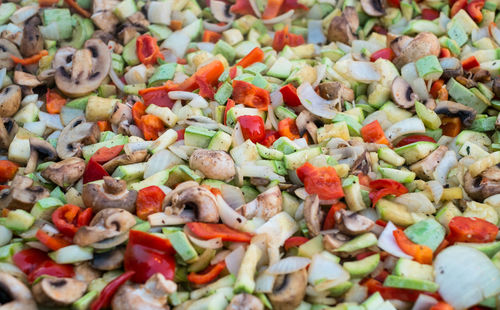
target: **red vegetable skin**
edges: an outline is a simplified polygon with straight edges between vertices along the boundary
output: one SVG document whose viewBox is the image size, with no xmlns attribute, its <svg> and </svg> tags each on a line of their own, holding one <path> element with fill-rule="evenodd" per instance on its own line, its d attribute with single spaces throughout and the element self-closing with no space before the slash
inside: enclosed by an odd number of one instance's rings
<svg viewBox="0 0 500 310">
<path fill-rule="evenodd" d="M 215 60 L 210 63 L 198 69 L 193 75 L 177 86 L 175 90 L 188 91 L 193 91 L 200 87 L 199 86 L 196 81 L 197 77 L 204 78 L 207 83 L 211 85 L 215 85 L 217 83 L 218 79 L 225 69 L 221 61 Z"/>
<path fill-rule="evenodd" d="M 396 242 L 403 252 L 411 256 L 418 262 L 422 264 L 432 264 L 432 258 L 433 256 L 432 249 L 424 245 L 416 244 L 411 241 L 405 234 L 403 230 L 398 229 L 393 231 L 394 239 L 395 237 Z"/>
<path fill-rule="evenodd" d="M 297 247 L 309 241 L 309 239 L 305 237 L 299 236 L 289 237 L 286 241 L 285 240 L 284 247 L 287 252 L 290 248 Z"/>
<path fill-rule="evenodd" d="M 301 102 L 297 94 L 297 90 L 292 84 L 288 84 L 280 88 L 280 92 L 282 95 L 284 103 L 292 107 L 300 106 Z"/>
<path fill-rule="evenodd" d="M 241 15 L 254 15 L 254 12 L 250 4 L 249 0 L 236 0 L 236 2 L 235 4 L 231 6 L 230 10 L 233 14 L 234 13 Z"/>
<path fill-rule="evenodd" d="M 57 277 L 70 277 L 70 278 L 74 276 L 74 271 L 72 265 L 64 264 L 58 264 L 51 260 L 48 260 L 44 262 L 28 275 L 28 282 L 32 283 L 39 277 L 43 275 L 47 275 Z"/>
<path fill-rule="evenodd" d="M 285 0 L 280 9 L 280 15 L 285 13 L 292 9 L 297 10 L 301 10 L 308 11 L 309 9 L 308 7 L 302 4 L 298 3 L 298 0 Z"/>
<path fill-rule="evenodd" d="M 344 196 L 343 190 L 341 185 L 341 181 L 334 168 L 330 166 L 324 167 L 315 167 L 307 162 L 305 164 L 298 168 L 296 172 L 298 177 L 304 184 L 307 193 L 312 194 L 317 194 L 320 199 L 323 200 L 338 199 Z"/>
<path fill-rule="evenodd" d="M 299 131 L 296 124 L 294 119 L 290 118 L 288 118 L 281 120 L 278 124 L 278 131 L 281 137 L 282 136 L 287 137 L 292 140 L 298 139 L 300 138 Z"/>
<path fill-rule="evenodd" d="M 243 104 L 246 106 L 259 109 L 260 110 L 267 110 L 267 108 L 270 103 L 270 99 L 269 92 L 250 83 L 244 81 L 238 80 L 233 80 L 232 87 L 233 85 L 233 91 L 232 98 L 236 104 Z"/>
<path fill-rule="evenodd" d="M 98 150 L 97 151 L 91 158 L 101 165 L 116 157 L 120 154 L 124 147 L 124 145 L 118 145 L 109 148 L 107 147 L 103 147 Z"/>
<path fill-rule="evenodd" d="M 73 237 L 78 229 L 77 222 L 78 217 L 81 213 L 80 207 L 69 204 L 64 205 L 58 208 L 53 212 L 51 217 L 54 224 L 60 233 L 69 237 Z"/>
<path fill-rule="evenodd" d="M 198 76 L 196 78 L 196 83 L 198 84 L 200 91 L 199 90 L 199 95 L 207 99 L 213 99 L 215 94 L 215 91 L 213 87 L 208 83 L 204 77 Z"/>
<path fill-rule="evenodd" d="M 454 310 L 452 306 L 444 302 L 438 302 L 438 303 L 432 306 L 429 310 Z"/>
<path fill-rule="evenodd" d="M 273 130 L 266 130 L 265 133 L 265 138 L 259 143 L 261 144 L 267 147 L 268 147 L 272 146 L 275 141 L 280 137 L 278 132 Z"/>
<path fill-rule="evenodd" d="M 256 47 L 248 54 L 237 63 L 236 63 L 235 67 L 240 66 L 244 68 L 245 68 L 255 63 L 260 62 L 264 60 L 264 52 L 258 47 Z"/>
<path fill-rule="evenodd" d="M 209 283 L 215 280 L 219 275 L 226 267 L 226 264 L 224 260 L 223 260 L 218 263 L 210 266 L 200 274 L 192 272 L 187 276 L 188 281 L 198 285 L 205 284 Z"/>
<path fill-rule="evenodd" d="M 139 90 L 139 95 L 144 99 L 144 104 L 141 103 L 141 106 L 144 106 L 144 115 L 146 107 L 152 104 L 161 107 L 165 107 L 172 108 L 175 102 L 168 96 L 168 89 L 164 86 L 159 86 L 157 87 L 153 87 Z M 139 111 L 139 105 L 136 110 L 139 112 L 143 110 L 141 108 Z"/>
<path fill-rule="evenodd" d="M 448 225 L 450 232 L 446 239 L 451 243 L 458 242 L 485 243 L 494 241 L 498 233 L 499 229 L 497 226 L 485 220 L 479 218 L 465 217 L 458 216 L 453 218 Z"/>
<path fill-rule="evenodd" d="M 333 204 L 330 208 L 327 214 L 323 223 L 323 230 L 327 230 L 331 229 L 335 227 L 335 216 L 336 212 L 342 209 L 346 209 L 346 205 L 344 203 L 340 202 L 339 203 Z"/>
<path fill-rule="evenodd" d="M 36 237 L 39 241 L 50 249 L 54 251 L 56 251 L 64 247 L 71 245 L 71 242 L 65 239 L 60 236 L 51 236 L 47 234 L 47 233 L 40 229 L 36 232 Z"/>
<path fill-rule="evenodd" d="M 46 261 L 50 260 L 46 252 L 32 248 L 22 250 L 13 255 L 12 260 L 15 265 L 23 272 L 28 275 L 36 269 Z"/>
<path fill-rule="evenodd" d="M 372 201 L 372 205 L 375 206 L 378 201 L 379 200 L 388 195 L 393 195 L 398 196 L 404 194 L 408 192 L 408 190 L 405 186 L 398 182 L 391 179 L 379 179 L 370 182 L 370 187 L 372 190 L 369 195 L 369 196 Z"/>
<path fill-rule="evenodd" d="M 166 197 L 165 193 L 157 186 L 149 186 L 138 191 L 136 203 L 136 213 L 139 218 L 143 220 L 147 220 L 148 216 L 151 214 L 156 213 L 161 211 L 163 199 Z"/>
<path fill-rule="evenodd" d="M 7 160 L 0 160 L 0 183 L 5 183 L 12 179 L 13 179 L 16 174 L 19 167 L 17 164 L 11 161 Z"/>
<path fill-rule="evenodd" d="M 466 59 L 462 61 L 462 66 L 464 70 L 469 70 L 476 67 L 479 67 L 480 65 L 478 61 L 475 56 L 471 56 Z"/>
<path fill-rule="evenodd" d="M 262 141 L 265 137 L 265 132 L 264 123 L 263 119 L 259 116 L 255 115 L 244 115 L 237 118 L 240 125 L 243 136 L 245 140 L 249 139 L 255 143 Z"/>
<path fill-rule="evenodd" d="M 391 60 L 395 58 L 395 55 L 391 48 L 384 48 L 374 52 L 370 57 L 370 61 L 373 62 L 380 58 L 388 60 Z"/>
<path fill-rule="evenodd" d="M 48 113 L 53 114 L 59 114 L 62 108 L 66 103 L 66 99 L 59 94 L 59 93 L 53 90 L 47 89 L 46 98 L 46 109 Z"/>
<path fill-rule="evenodd" d="M 289 33 L 288 28 L 288 26 L 285 26 L 284 30 L 276 31 L 274 36 L 272 45 L 273 49 L 274 49 L 279 52 L 280 51 L 287 45 L 291 47 L 293 47 L 301 45 L 305 43 L 305 42 L 304 38 L 300 35 L 292 34 L 294 33 Z"/>
<path fill-rule="evenodd" d="M 424 8 L 423 10 L 422 8 L 422 19 L 426 20 L 430 20 L 430 21 L 434 20 L 439 17 L 439 11 L 432 9 L 428 8 Z"/>
<path fill-rule="evenodd" d="M 362 127 L 361 131 L 361 135 L 364 141 L 370 143 L 384 144 L 388 145 L 390 144 L 386 137 L 384 132 L 381 126 L 377 120 L 374 121 Z"/>
<path fill-rule="evenodd" d="M 157 63 L 158 58 L 165 59 L 159 48 L 157 44 L 157 39 L 147 34 L 145 34 L 138 37 L 136 41 L 136 52 L 140 62 L 146 65 L 153 65 Z"/>
<path fill-rule="evenodd" d="M 452 6 L 451 7 L 450 13 L 450 17 L 452 17 L 457 14 L 460 10 L 465 9 L 467 5 L 467 0 L 459 0 L 455 2 L 454 2 Z"/>
<path fill-rule="evenodd" d="M 127 271 L 107 284 L 104 288 L 100 293 L 98 299 L 94 300 L 91 305 L 91 310 L 98 310 L 109 307 L 112 298 L 119 288 L 134 276 L 135 271 Z"/>
<path fill-rule="evenodd" d="M 484 6 L 485 2 L 484 0 L 472 0 L 471 2 L 467 4 L 467 8 L 466 9 L 471 18 L 477 23 L 480 23 L 483 19 L 483 15 L 481 11 L 481 10 Z"/>
<path fill-rule="evenodd" d="M 83 176 L 83 184 L 103 179 L 104 176 L 109 176 L 109 175 L 105 169 L 98 163 L 92 158 L 91 157 L 85 169 Z"/>
<path fill-rule="evenodd" d="M 252 235 L 248 233 L 239 231 L 231 228 L 224 224 L 203 223 L 199 222 L 191 222 L 186 224 L 187 228 L 196 236 L 206 240 L 216 238 L 220 238 L 224 241 L 235 242 L 251 242 Z"/>
<path fill-rule="evenodd" d="M 421 141 L 424 141 L 436 143 L 436 141 L 431 137 L 423 135 L 413 135 L 403 138 L 402 140 L 398 142 L 397 147 L 405 146 L 406 145 Z"/>
<path fill-rule="evenodd" d="M 227 122 L 227 114 L 229 110 L 235 106 L 235 104 L 234 100 L 230 99 L 228 99 L 225 107 L 224 116 L 224 124 L 227 125 L 226 120 Z"/>
<path fill-rule="evenodd" d="M 269 0 L 267 1 L 267 5 L 262 15 L 263 20 L 264 19 L 271 19 L 277 16 L 282 5 L 284 1 L 285 0 Z"/>
<path fill-rule="evenodd" d="M 361 284 L 366 287 L 367 287 L 369 296 L 370 295 L 378 291 L 385 300 L 390 299 L 395 299 L 410 302 L 415 302 L 420 294 L 423 294 L 431 296 L 437 299 L 441 299 L 437 293 L 428 293 L 421 291 L 409 289 L 405 289 L 389 287 L 385 287 L 382 283 L 377 280 L 373 279 L 369 279 Z"/>
</svg>

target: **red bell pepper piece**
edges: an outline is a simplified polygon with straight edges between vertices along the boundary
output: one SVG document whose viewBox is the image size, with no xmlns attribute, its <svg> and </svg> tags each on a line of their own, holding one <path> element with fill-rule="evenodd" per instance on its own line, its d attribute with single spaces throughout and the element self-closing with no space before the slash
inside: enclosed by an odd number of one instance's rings
<svg viewBox="0 0 500 310">
<path fill-rule="evenodd" d="M 235 103 L 239 104 L 243 104 L 246 106 L 259 109 L 260 110 L 267 110 L 267 108 L 270 103 L 270 99 L 269 92 L 250 83 L 244 81 L 238 80 L 233 80 L 232 87 L 233 85 L 233 92 L 232 96 Z"/>
<path fill-rule="evenodd" d="M 132 110 L 132 115 L 135 123 L 140 129 L 141 125 L 141 119 L 144 114 L 145 116 L 146 105 L 143 103 L 139 101 L 138 101 L 133 105 Z"/>
<path fill-rule="evenodd" d="M 198 84 L 200 91 L 199 90 L 199 95 L 205 98 L 209 99 L 213 99 L 215 94 L 215 92 L 212 86 L 206 81 L 204 77 L 198 76 L 196 76 L 196 83 Z"/>
<path fill-rule="evenodd" d="M 400 0 L 388 0 L 388 5 L 395 8 L 400 8 Z"/>
<path fill-rule="evenodd" d="M 56 251 L 67 246 L 71 245 L 71 242 L 70 242 L 62 237 L 58 236 L 51 236 L 47 234 L 47 233 L 40 229 L 36 232 L 36 237 L 39 241 L 50 249 L 54 251 Z"/>
<path fill-rule="evenodd" d="M 430 91 L 430 93 L 434 99 L 438 98 L 439 94 L 439 92 L 442 88 L 446 87 L 444 84 L 444 80 L 440 79 L 433 82 Z"/>
<path fill-rule="evenodd" d="M 140 283 L 144 283 L 154 274 L 159 272 L 167 279 L 171 280 L 174 278 L 175 270 L 175 264 L 174 251 L 168 239 L 164 239 L 142 231 L 131 230 L 129 233 L 129 241 L 126 248 L 124 262 L 124 267 L 126 271 L 136 271 L 136 273 L 132 279 L 135 282 Z"/>
<path fill-rule="evenodd" d="M 19 58 L 13 55 L 10 55 L 11 59 L 17 64 L 22 64 L 20 65 L 27 66 L 33 64 L 35 64 L 39 62 L 41 58 L 48 55 L 48 51 L 47 50 L 43 50 L 39 52 L 39 53 L 27 58 Z"/>
<path fill-rule="evenodd" d="M 50 259 L 47 254 L 47 253 L 37 249 L 33 248 L 29 248 L 20 251 L 14 254 L 12 258 L 14 264 L 24 273 L 28 275 L 40 266 L 44 262 Z"/>
<path fill-rule="evenodd" d="M 442 123 L 440 127 L 442 130 L 442 134 L 447 136 L 454 137 L 455 137 L 461 132 L 462 128 L 462 123 L 460 118 L 458 117 L 447 117 L 445 116 L 440 119 Z"/>
<path fill-rule="evenodd" d="M 157 186 L 149 186 L 138 191 L 136 203 L 136 213 L 139 218 L 143 220 L 147 220 L 148 216 L 154 213 L 161 212 L 163 199 L 166 197 L 165 193 Z"/>
<path fill-rule="evenodd" d="M 109 148 L 107 147 L 103 147 L 98 150 L 97 151 L 92 157 L 97 163 L 102 164 L 103 164 L 116 157 L 120 154 L 124 147 L 124 145 L 118 145 Z"/>
<path fill-rule="evenodd" d="M 477 60 L 475 56 L 471 56 L 466 59 L 462 61 L 462 66 L 464 70 L 469 70 L 476 67 L 480 66 L 480 64 Z"/>
<path fill-rule="evenodd" d="M 264 57 L 264 52 L 258 47 L 256 47 L 248 54 L 239 61 L 235 66 L 240 66 L 244 68 L 245 68 L 255 63 L 263 61 Z"/>
<path fill-rule="evenodd" d="M 288 28 L 286 25 L 284 29 L 280 31 L 276 31 L 274 37 L 272 45 L 273 49 L 274 49 L 279 52 L 280 51 L 284 48 L 284 46 L 288 45 L 292 47 L 298 46 L 304 44 L 305 42 L 304 38 L 300 35 L 289 33 Z"/>
<path fill-rule="evenodd" d="M 207 240 L 209 239 L 220 238 L 224 241 L 235 242 L 251 242 L 252 235 L 248 233 L 239 231 L 229 227 L 227 225 L 223 224 L 204 223 L 198 222 L 191 222 L 186 224 L 187 228 L 195 235 L 200 238 Z"/>
<path fill-rule="evenodd" d="M 369 176 L 362 173 L 360 173 L 357 175 L 359 182 L 359 184 L 363 186 L 369 187 L 370 182 L 372 181 L 370 177 Z"/>
<path fill-rule="evenodd" d="M 448 225 L 450 232 L 446 239 L 451 243 L 460 242 L 485 243 L 494 241 L 498 233 L 499 229 L 497 226 L 485 220 L 479 218 L 475 218 L 458 216 L 453 218 Z"/>
<path fill-rule="evenodd" d="M 230 79 L 234 79 L 236 77 L 238 70 L 237 71 L 237 66 L 234 66 L 230 68 L 229 73 L 229 77 Z"/>
<path fill-rule="evenodd" d="M 304 184 L 306 191 L 310 194 L 317 194 L 320 200 L 325 200 L 338 199 L 344 197 L 344 193 L 342 188 L 341 181 L 334 168 L 330 166 L 324 167 L 315 167 L 307 162 L 296 170 L 297 175 Z"/>
<path fill-rule="evenodd" d="M 98 310 L 109 307 L 111 301 L 113 296 L 117 292 L 120 287 L 133 277 L 136 272 L 134 271 L 127 271 L 110 282 L 108 283 L 100 293 L 98 299 L 94 300 L 91 305 L 91 310 Z"/>
<path fill-rule="evenodd" d="M 74 9 L 77 13 L 86 18 L 90 18 L 91 16 L 90 12 L 89 12 L 81 7 L 80 6 L 75 0 L 64 0 L 65 3 L 69 5 L 68 6 Z"/>
<path fill-rule="evenodd" d="M 254 15 L 254 12 L 250 4 L 249 0 L 236 0 L 236 2 L 235 4 L 231 6 L 230 11 L 233 13 L 241 15 Z"/>
<path fill-rule="evenodd" d="M 336 212 L 342 209 L 346 209 L 346 205 L 342 202 L 338 202 L 338 203 L 332 205 L 329 210 L 327 214 L 323 223 L 323 230 L 328 230 L 334 228 L 336 223 L 335 216 Z"/>
<path fill-rule="evenodd" d="M 448 303 L 444 302 L 441 301 L 431 307 L 429 310 L 454 310 L 454 308 L 450 305 Z"/>
<path fill-rule="evenodd" d="M 400 141 L 398 142 L 397 147 L 405 146 L 406 145 L 421 141 L 424 141 L 436 143 L 436 141 L 431 137 L 424 135 L 412 135 L 404 138 Z"/>
<path fill-rule="evenodd" d="M 434 20 L 439 17 L 439 11 L 432 9 L 428 8 L 424 8 L 423 10 L 422 8 L 422 15 L 421 13 L 422 19 L 426 20 L 430 20 L 430 21 Z"/>
<path fill-rule="evenodd" d="M 395 299 L 403 301 L 411 302 L 415 302 L 420 294 L 423 294 L 431 296 L 437 299 L 441 299 L 437 293 L 429 293 L 417 290 L 407 289 L 388 287 L 383 286 L 383 284 L 377 280 L 373 279 L 369 279 L 361 284 L 366 287 L 367 287 L 368 291 L 368 296 L 378 291 L 384 299 Z"/>
<path fill-rule="evenodd" d="M 264 122 L 261 116 L 255 115 L 244 115 L 237 118 L 240 125 L 243 136 L 245 140 L 251 139 L 250 140 L 255 143 L 262 141 L 265 137 L 265 133 Z"/>
<path fill-rule="evenodd" d="M 43 275 L 47 275 L 57 277 L 68 277 L 70 278 L 74 276 L 74 270 L 72 265 L 66 264 L 59 264 L 49 259 L 42 263 L 28 275 L 28 283 L 32 283 L 38 278 Z"/>
<path fill-rule="evenodd" d="M 305 237 L 299 236 L 294 236 L 292 237 L 291 237 L 286 240 L 285 239 L 284 247 L 287 252 L 290 248 L 297 247 L 309 241 L 309 239 Z"/>
<path fill-rule="evenodd" d="M 186 91 L 193 91 L 200 87 L 197 83 L 196 78 L 199 77 L 204 78 L 207 83 L 214 86 L 217 82 L 220 75 L 225 71 L 224 66 L 221 61 L 215 60 L 210 63 L 198 69 L 194 74 L 179 85 L 178 84 L 177 90 Z"/>
<path fill-rule="evenodd" d="M 165 59 L 159 48 L 157 44 L 157 39 L 147 34 L 145 34 L 138 37 L 136 41 L 136 52 L 140 62 L 146 65 L 153 65 L 157 63 L 158 58 Z"/>
<path fill-rule="evenodd" d="M 46 98 L 46 109 L 48 113 L 53 114 L 59 114 L 63 106 L 65 105 L 67 100 L 57 92 L 53 90 L 47 89 Z"/>
<path fill-rule="evenodd" d="M 381 126 L 377 120 L 374 121 L 362 127 L 361 131 L 361 135 L 364 141 L 370 143 L 384 144 L 388 145 L 390 144 L 386 137 L 384 132 Z"/>
<path fill-rule="evenodd" d="M 454 2 L 452 6 L 451 7 L 450 13 L 450 17 L 452 17 L 457 14 L 460 10 L 465 9 L 467 6 L 467 0 L 459 0 L 455 2 Z"/>
<path fill-rule="evenodd" d="M 165 127 L 163 122 L 160 118 L 155 115 L 152 115 L 148 114 L 141 117 L 141 124 L 140 129 L 142 130 L 144 137 L 144 139 L 149 141 L 156 140 L 159 136 L 161 132 L 165 130 Z"/>
<path fill-rule="evenodd" d="M 168 89 L 164 86 L 159 86 L 157 87 L 152 87 L 144 89 L 139 90 L 139 95 L 143 98 L 145 107 L 144 106 L 144 111 L 147 106 L 153 104 L 162 107 L 172 108 L 175 102 L 168 96 Z"/>
<path fill-rule="evenodd" d="M 265 136 L 263 140 L 259 142 L 261 144 L 267 147 L 269 147 L 280 137 L 278 132 L 274 130 L 266 130 L 265 132 Z"/>
<path fill-rule="evenodd" d="M 90 222 L 93 216 L 93 212 L 91 208 L 87 208 L 84 210 L 78 215 L 77 220 L 77 227 L 85 226 L 89 225 Z"/>
<path fill-rule="evenodd" d="M 264 20 L 269 19 L 271 19 L 277 16 L 282 5 L 284 1 L 285 0 L 268 0 L 267 2 L 267 6 L 266 6 L 264 11 L 262 15 L 262 17 Z"/>
<path fill-rule="evenodd" d="M 393 231 L 394 239 L 395 237 L 396 242 L 403 252 L 411 256 L 418 262 L 422 264 L 432 264 L 432 258 L 433 256 L 432 249 L 427 246 L 414 243 L 406 236 L 403 230 L 399 229 Z"/>
<path fill-rule="evenodd" d="M 228 99 L 228 100 L 225 107 L 224 116 L 224 124 L 227 125 L 227 114 L 229 110 L 235 106 L 235 104 L 234 100 L 230 99 Z"/>
<path fill-rule="evenodd" d="M 284 103 L 292 107 L 300 106 L 301 102 L 297 94 L 297 90 L 292 84 L 288 84 L 280 88 L 280 92 L 282 95 Z"/>
<path fill-rule="evenodd" d="M 111 125 L 109 121 L 105 120 L 106 121 L 97 121 L 97 124 L 99 128 L 100 132 L 108 131 L 112 131 L 112 129 Z"/>
<path fill-rule="evenodd" d="M 215 264 L 210 266 L 200 274 L 199 274 L 192 272 L 187 276 L 188 281 L 198 285 L 205 284 L 209 283 L 215 280 L 219 275 L 226 267 L 226 264 L 224 260 L 223 260 Z"/>
<path fill-rule="evenodd" d="M 105 176 L 109 176 L 108 172 L 98 163 L 91 157 L 85 169 L 83 176 L 83 184 L 84 184 L 95 181 L 100 180 Z"/>
<path fill-rule="evenodd" d="M 58 230 L 64 235 L 70 237 L 74 237 L 75 234 L 79 227 L 87 225 L 90 221 L 92 217 L 92 209 L 88 208 L 82 211 L 80 207 L 71 204 L 67 204 L 56 209 L 52 214 L 52 221 Z"/>
<path fill-rule="evenodd" d="M 185 130 L 186 129 L 181 129 L 177 130 L 177 132 L 178 136 L 177 141 L 184 140 Z"/>
<path fill-rule="evenodd" d="M 205 29 L 202 38 L 202 42 L 218 43 L 216 42 L 223 36 L 217 32 L 206 30 Z"/>
<path fill-rule="evenodd" d="M 388 60 L 393 60 L 395 57 L 395 55 L 391 48 L 384 48 L 374 52 L 370 57 L 370 61 L 373 62 L 380 58 Z"/>
<path fill-rule="evenodd" d="M 467 4 L 467 11 L 470 16 L 476 23 L 480 23 L 482 21 L 483 17 L 481 10 L 484 6 L 485 2 L 484 0 L 472 0 L 471 2 Z"/>
<path fill-rule="evenodd" d="M 11 161 L 7 160 L 0 160 L 0 183 L 5 183 L 14 178 L 18 170 L 19 166 L 15 163 Z"/>
<path fill-rule="evenodd" d="M 285 0 L 281 6 L 279 15 L 280 14 L 283 14 L 293 9 L 294 10 L 301 10 L 308 11 L 309 9 L 308 7 L 302 4 L 298 3 L 298 0 Z"/>
<path fill-rule="evenodd" d="M 299 131 L 296 124 L 294 119 L 288 118 L 279 121 L 278 126 L 278 131 L 281 137 L 282 136 L 287 137 L 292 140 L 298 139 L 300 138 Z"/>
<path fill-rule="evenodd" d="M 378 201 L 382 198 L 388 195 L 392 195 L 399 196 L 408 192 L 408 189 L 402 184 L 398 182 L 391 179 L 379 179 L 370 182 L 370 187 L 372 190 L 369 195 L 374 207 Z"/>
<path fill-rule="evenodd" d="M 361 260 L 367 257 L 371 256 L 378 253 L 371 251 L 365 251 L 367 252 L 363 252 L 359 254 L 358 254 L 355 256 L 356 260 Z"/>
<path fill-rule="evenodd" d="M 447 48 L 442 48 L 441 47 L 440 52 L 439 58 L 444 58 L 451 57 L 451 53 L 449 49 Z"/>
</svg>

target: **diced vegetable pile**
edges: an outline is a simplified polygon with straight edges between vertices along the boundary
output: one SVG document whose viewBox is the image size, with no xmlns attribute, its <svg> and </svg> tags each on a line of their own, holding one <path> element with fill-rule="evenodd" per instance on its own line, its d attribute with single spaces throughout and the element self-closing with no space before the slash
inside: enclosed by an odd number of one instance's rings
<svg viewBox="0 0 500 310">
<path fill-rule="evenodd" d="M 0 0 L 0 310 L 72 309 L 279 310 L 475 310 L 500 308 L 500 61 L 500 0 L 187 0 Z"/>
</svg>

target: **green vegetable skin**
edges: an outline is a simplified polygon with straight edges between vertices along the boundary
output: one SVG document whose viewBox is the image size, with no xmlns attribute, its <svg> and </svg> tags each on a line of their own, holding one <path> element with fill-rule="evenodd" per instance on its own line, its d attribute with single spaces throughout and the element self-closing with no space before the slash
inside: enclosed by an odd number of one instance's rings
<svg viewBox="0 0 500 310">
<path fill-rule="evenodd" d="M 53 309 L 52 305 L 78 310 L 89 309 L 113 293 L 112 303 L 123 301 L 119 309 L 166 308 L 210 310 L 249 308 L 316 310 L 396 310 L 403 301 L 406 308 L 422 308 L 425 294 L 437 294 L 454 309 L 497 308 L 500 295 L 500 243 L 497 239 L 500 208 L 499 164 L 500 138 L 500 51 L 499 6 L 494 1 L 467 3 L 461 10 L 442 1 L 403 1 L 398 5 L 375 5 L 369 1 L 264 0 L 210 1 L 208 6 L 201 0 L 125 1 L 80 0 L 36 5 L 29 1 L 0 3 L 0 220 L 0 295 L 6 294 L 2 280 L 8 273 L 30 285 L 25 287 L 38 297 L 42 278 L 34 280 L 46 262 L 25 266 L 20 258 L 42 248 L 50 260 L 74 270 L 74 279 L 82 280 L 82 268 L 91 268 L 87 288 L 78 294 L 63 287 L 32 308 Z M 125 300 L 124 294 L 114 294 L 113 285 L 128 275 L 127 290 L 136 290 L 135 300 Z M 62 301 L 52 299 L 71 295 L 74 299 Z M 67 128 L 77 116 L 83 121 Z"/>
</svg>

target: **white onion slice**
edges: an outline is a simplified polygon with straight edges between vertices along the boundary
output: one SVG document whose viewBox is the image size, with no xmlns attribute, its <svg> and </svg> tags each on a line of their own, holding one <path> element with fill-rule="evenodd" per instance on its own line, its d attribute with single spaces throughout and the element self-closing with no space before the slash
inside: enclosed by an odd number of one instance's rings
<svg viewBox="0 0 500 310">
<path fill-rule="evenodd" d="M 227 184 L 222 184 L 221 189 L 221 194 L 223 199 L 231 208 L 235 209 L 239 207 L 244 204 L 245 204 L 245 200 L 242 192 L 240 188 L 238 187 Z"/>
<path fill-rule="evenodd" d="M 335 102 L 324 99 L 317 94 L 312 87 L 308 82 L 301 84 L 297 90 L 297 93 L 301 102 L 305 108 L 315 115 L 328 119 L 333 119 L 337 113 L 337 111 L 334 107 Z"/>
<path fill-rule="evenodd" d="M 249 0 L 250 5 L 252 8 L 255 14 L 258 18 L 262 18 L 260 17 L 262 16 L 260 11 L 259 10 L 255 0 Z"/>
<path fill-rule="evenodd" d="M 232 135 L 232 139 L 233 147 L 239 146 L 245 142 L 245 140 L 243 136 L 239 122 L 235 125 Z"/>
<path fill-rule="evenodd" d="M 239 229 L 247 223 L 247 219 L 237 212 L 227 204 L 221 196 L 218 194 L 216 198 L 217 202 L 217 206 L 218 212 L 222 222 L 230 227 L 235 229 Z"/>
<path fill-rule="evenodd" d="M 284 177 L 274 172 L 273 168 L 272 168 L 268 166 L 262 166 L 256 165 L 252 163 L 245 163 L 241 168 L 241 174 L 245 177 L 252 177 L 267 178 L 271 180 L 277 180 L 282 183 L 286 181 Z"/>
<path fill-rule="evenodd" d="M 214 49 L 215 48 L 215 44 L 210 42 L 198 42 L 197 45 L 200 50 L 203 50 L 211 53 Z"/>
<path fill-rule="evenodd" d="M 317 87 L 324 78 L 325 78 L 326 74 L 326 65 L 322 64 L 320 64 L 316 66 L 317 77 L 316 81 L 312 84 L 312 87 Z"/>
<path fill-rule="evenodd" d="M 391 141 L 393 141 L 401 136 L 412 133 L 425 133 L 425 127 L 423 123 L 420 119 L 416 117 L 411 118 L 405 119 L 394 124 L 385 131 L 385 136 Z"/>
<path fill-rule="evenodd" d="M 275 108 L 279 106 L 283 105 L 283 97 L 280 91 L 278 89 L 277 91 L 271 92 L 270 95 L 271 104 L 273 108 Z"/>
<path fill-rule="evenodd" d="M 215 255 L 210 262 L 211 265 L 214 265 L 224 260 L 231 252 L 230 250 L 222 250 Z"/>
<path fill-rule="evenodd" d="M 313 256 L 311 263 L 308 270 L 308 281 L 310 284 L 315 286 L 316 291 L 320 292 L 326 290 L 349 280 L 350 276 L 348 272 L 342 268 L 342 266 L 335 261 L 332 257 L 325 253 L 321 253 Z"/>
<path fill-rule="evenodd" d="M 275 275 L 272 275 L 266 272 L 263 272 L 257 277 L 256 282 L 255 291 L 261 293 L 271 293 L 273 288 L 276 277 Z"/>
<path fill-rule="evenodd" d="M 433 197 L 433 201 L 437 203 L 438 202 L 439 202 L 442 196 L 443 192 L 443 186 L 440 182 L 434 180 L 427 182 L 428 185 L 430 190 Z"/>
<path fill-rule="evenodd" d="M 456 154 L 453 150 L 448 150 L 443 157 L 436 168 L 433 174 L 434 174 L 435 179 L 441 183 L 442 185 L 446 184 L 447 177 L 449 172 L 452 167 L 456 166 L 458 162 L 457 161 Z"/>
<path fill-rule="evenodd" d="M 190 100 L 189 105 L 195 108 L 206 108 L 208 107 L 208 103 L 204 98 L 197 94 L 191 92 L 181 91 L 170 91 L 168 94 L 171 99 L 176 100 Z"/>
<path fill-rule="evenodd" d="M 241 265 L 245 252 L 245 250 L 243 246 L 239 246 L 228 255 L 225 258 L 226 266 L 229 272 L 235 275 L 237 275 Z"/>
<path fill-rule="evenodd" d="M 109 75 L 111 79 L 117 88 L 122 92 L 124 92 L 124 87 L 125 85 L 118 76 L 116 72 L 115 71 L 111 65 L 109 72 Z"/>
<path fill-rule="evenodd" d="M 47 127 L 53 129 L 57 130 L 61 130 L 65 127 L 62 124 L 61 120 L 60 115 L 56 114 L 51 114 L 44 112 L 40 111 L 42 112 L 39 112 L 39 117 L 40 121 L 45 123 Z"/>
<path fill-rule="evenodd" d="M 278 128 L 278 121 L 274 113 L 274 109 L 273 109 L 272 105 L 268 105 L 268 112 L 266 121 L 265 125 L 265 129 L 277 130 Z"/>
<path fill-rule="evenodd" d="M 152 227 L 156 226 L 160 226 L 179 225 L 187 223 L 193 220 L 194 220 L 194 218 L 184 217 L 186 216 L 174 215 L 168 215 L 162 212 L 157 212 L 159 213 L 155 213 L 148 216 L 148 221 Z"/>
<path fill-rule="evenodd" d="M 10 20 L 15 24 L 20 24 L 24 22 L 39 12 L 39 5 L 29 5 L 31 6 L 26 6 L 19 9 L 13 14 L 10 16 Z"/>
<path fill-rule="evenodd" d="M 227 24 L 222 26 L 204 21 L 203 22 L 203 27 L 207 30 L 217 32 L 222 32 L 229 29 L 232 25 L 231 23 L 227 23 Z"/>
<path fill-rule="evenodd" d="M 40 250 L 44 252 L 48 252 L 51 251 L 49 248 L 40 242 L 36 241 L 29 241 L 31 242 L 26 242 L 26 245 L 32 248 L 34 248 Z"/>
<path fill-rule="evenodd" d="M 393 231 L 398 230 L 393 223 L 389 221 L 386 226 L 384 230 L 380 236 L 378 240 L 378 247 L 382 249 L 392 255 L 397 257 L 404 258 L 412 259 L 412 257 L 407 254 L 403 252 L 396 242 L 395 237 L 394 239 Z"/>
<path fill-rule="evenodd" d="M 420 294 L 417 299 L 414 305 L 413 306 L 412 310 L 427 310 L 431 308 L 433 306 L 439 302 L 434 298 L 428 295 L 422 294 Z"/>
<path fill-rule="evenodd" d="M 191 242 L 197 246 L 206 249 L 218 249 L 222 247 L 223 243 L 221 238 L 215 238 L 207 240 L 198 239 L 198 238 L 192 236 L 192 234 L 185 229 L 185 232 Z"/>
<path fill-rule="evenodd" d="M 293 16 L 294 12 L 294 10 L 293 9 L 281 15 L 275 17 L 271 19 L 264 19 L 261 21 L 265 24 L 274 24 L 279 23 Z M 249 1 L 252 2 L 252 0 Z"/>
<path fill-rule="evenodd" d="M 310 259 L 305 257 L 291 256 L 280 260 L 276 263 L 271 266 L 267 269 L 267 273 L 275 275 L 292 273 L 301 269 L 304 268 L 311 263 Z"/>
</svg>

